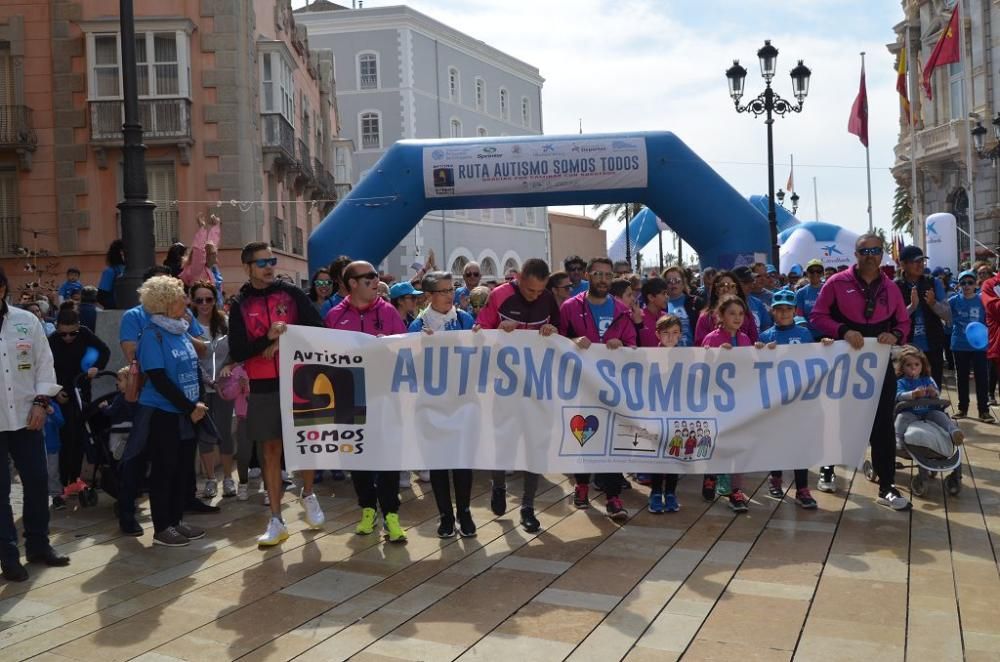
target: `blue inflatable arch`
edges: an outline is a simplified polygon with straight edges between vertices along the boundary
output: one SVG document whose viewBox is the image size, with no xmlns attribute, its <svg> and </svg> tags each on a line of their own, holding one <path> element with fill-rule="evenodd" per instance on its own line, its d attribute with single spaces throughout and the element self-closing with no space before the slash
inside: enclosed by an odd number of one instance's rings
<svg viewBox="0 0 1000 662">
<path fill-rule="evenodd" d="M 642 202 L 696 250 L 703 265 L 725 267 L 752 262 L 754 255 L 769 253 L 769 237 L 766 218 L 671 132 L 645 132 L 641 133 L 401 141 L 394 144 L 361 181 L 314 230 L 307 244 L 311 271 L 326 265 L 341 253 L 378 265 L 427 213 L 437 210 L 549 206 L 635 202 Z"/>
</svg>

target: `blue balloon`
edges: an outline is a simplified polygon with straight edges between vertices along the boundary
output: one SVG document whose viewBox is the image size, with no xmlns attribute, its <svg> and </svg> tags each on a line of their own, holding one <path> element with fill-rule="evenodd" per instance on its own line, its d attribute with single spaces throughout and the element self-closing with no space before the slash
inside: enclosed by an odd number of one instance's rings
<svg viewBox="0 0 1000 662">
<path fill-rule="evenodd" d="M 983 350 L 987 347 L 988 341 L 988 334 L 987 327 L 983 324 L 979 322 L 971 322 L 966 326 L 965 333 L 967 339 L 970 345 L 977 351 Z"/>
<path fill-rule="evenodd" d="M 87 371 L 96 364 L 99 354 L 97 348 L 93 347 L 88 347 L 85 352 L 81 360 L 81 370 L 85 372 Z"/>
</svg>

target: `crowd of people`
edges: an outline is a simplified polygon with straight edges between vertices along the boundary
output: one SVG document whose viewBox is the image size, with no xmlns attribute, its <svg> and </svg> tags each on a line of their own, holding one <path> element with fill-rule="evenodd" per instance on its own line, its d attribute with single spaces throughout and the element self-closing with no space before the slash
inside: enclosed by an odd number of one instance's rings
<svg viewBox="0 0 1000 662">
<path fill-rule="evenodd" d="M 313 274 L 307 291 L 279 277 L 278 259 L 266 243 L 249 243 L 240 253 L 246 281 L 228 300 L 217 265 L 218 221 L 201 221 L 193 246 L 171 251 L 164 264 L 146 271 L 138 306 L 124 312 L 118 338 L 126 364 L 118 372 L 118 392 L 106 410 L 122 436 L 115 448 L 119 524 L 124 534 L 142 536 L 135 501 L 148 490 L 154 545 L 183 546 L 207 533 L 184 519 L 185 513 L 217 512 L 216 497 L 249 500 L 251 479 L 260 475 L 269 517 L 259 545 L 278 545 L 289 536 L 281 508 L 283 491 L 294 483 L 284 469 L 278 371 L 278 340 L 291 324 L 383 335 L 489 330 L 566 336 L 583 352 L 594 343 L 610 348 L 753 347 L 762 352 L 780 345 L 843 340 L 858 350 L 867 338 L 904 348 L 899 363 L 887 371 L 870 436 L 872 462 L 879 486 L 877 503 L 897 511 L 907 509 L 910 501 L 895 487 L 896 401 L 939 395 L 948 368 L 958 387 L 957 419 L 969 415 L 970 373 L 974 375 L 978 419 L 991 423 L 1000 355 L 1000 282 L 987 262 L 960 273 L 955 284 L 948 270 L 929 271 L 919 247 L 904 247 L 896 276 L 883 268 L 883 240 L 869 233 L 857 239 L 854 264 L 835 270 L 814 259 L 783 274 L 767 263 L 696 273 L 677 265 L 639 277 L 625 261 L 570 256 L 555 273 L 543 259 L 531 258 L 501 283 L 484 283 L 478 263 L 466 263 L 460 276 L 430 268 L 405 281 L 393 282 L 369 263 L 342 256 Z M 96 335 L 88 306 L 114 307 L 113 290 L 125 260 L 119 245 L 108 252 L 108 266 L 97 288 L 82 285 L 78 270 L 70 269 L 54 300 L 21 296 L 18 307 L 2 303 L 0 337 L 9 364 L 3 380 L 17 394 L 0 420 L 0 451 L 11 457 L 24 485 L 24 524 L 27 560 L 62 566 L 70 561 L 50 548 L 47 536 L 48 510 L 66 507 L 65 492 L 87 472 L 80 399 L 69 395 L 108 365 L 110 350 Z M 350 476 L 361 512 L 355 533 L 368 536 L 382 529 L 390 544 L 407 541 L 400 515 L 400 488 L 409 484 L 411 472 L 402 467 L 392 471 L 352 471 Z M 417 473 L 431 484 L 440 517 L 439 537 L 477 535 L 470 507 L 473 472 L 458 468 Z M 575 474 L 573 505 L 590 508 L 593 489 L 603 493 L 606 516 L 619 521 L 629 517 L 620 495 L 633 484 L 624 475 Z M 636 474 L 632 480 L 649 486 L 648 509 L 655 514 L 678 511 L 677 474 Z M 735 513 L 751 506 L 739 474 L 701 476 L 703 498 L 724 498 Z M 8 580 L 24 579 L 10 506 L 0 512 L 0 563 Z M 770 473 L 766 492 L 775 499 L 786 498 L 782 469 L 793 469 L 794 501 L 804 509 L 817 508 L 804 467 L 781 467 Z M 298 475 L 307 526 L 321 529 L 326 518 L 313 488 L 323 472 L 303 471 Z M 519 521 L 528 533 L 541 529 L 533 507 L 539 476 L 525 472 L 519 502 Z M 508 511 L 507 471 L 493 470 L 490 509 L 497 517 Z M 989 348 L 974 347 L 964 333 L 973 321 L 989 324 Z M 838 489 L 834 467 L 820 467 L 817 488 L 831 493 Z M 962 433 L 948 416 L 938 422 L 961 444 Z M 0 495 L 10 495 L 9 473 L 0 471 Z M 937 414 L 915 410 L 910 416 L 941 419 Z M 0 297 L 6 299 L 8 282 L 0 275 Z M 205 477 L 199 492 L 196 466 Z"/>
</svg>

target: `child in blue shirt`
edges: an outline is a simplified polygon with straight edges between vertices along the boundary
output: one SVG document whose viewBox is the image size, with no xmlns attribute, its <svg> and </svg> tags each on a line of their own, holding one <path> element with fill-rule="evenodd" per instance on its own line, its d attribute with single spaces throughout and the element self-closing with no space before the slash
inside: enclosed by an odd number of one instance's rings
<svg viewBox="0 0 1000 662">
<path fill-rule="evenodd" d="M 80 292 L 83 286 L 79 279 L 81 274 L 80 269 L 71 266 L 66 273 L 66 280 L 60 286 L 58 290 L 59 304 L 74 297 L 73 295 Z"/>
<path fill-rule="evenodd" d="M 48 480 L 48 493 L 52 500 L 52 509 L 57 510 L 65 509 L 65 501 L 63 497 L 63 489 L 60 478 L 59 461 L 59 454 L 61 445 L 60 434 L 60 429 L 64 424 L 64 418 L 60 408 L 53 398 L 47 408 L 47 415 L 43 430 L 44 441 L 46 454 L 46 465 Z"/>
<path fill-rule="evenodd" d="M 924 398 L 938 398 L 940 392 L 938 386 L 930 375 L 930 365 L 925 353 L 910 344 L 903 347 L 897 360 L 897 385 L 896 402 L 902 402 Z M 916 407 L 898 414 L 895 419 L 894 426 L 897 439 L 897 445 L 901 445 L 906 430 L 909 425 L 918 420 L 928 421 L 945 430 L 950 435 L 954 445 L 961 445 L 964 440 L 964 434 L 942 408 L 934 407 Z"/>
<path fill-rule="evenodd" d="M 795 317 L 797 304 L 795 293 L 787 288 L 774 293 L 772 297 L 771 312 L 775 324 L 760 334 L 758 346 L 766 346 L 772 349 L 778 345 L 805 344 L 814 342 L 813 333 L 805 327 L 796 324 Z M 794 469 L 794 476 L 796 491 L 795 502 L 804 509 L 815 509 L 817 505 L 808 488 L 808 473 L 806 469 Z M 781 470 L 771 471 L 769 482 L 769 496 L 779 500 L 785 497 Z M 832 343 L 831 339 L 825 338 L 820 341 L 824 344 Z"/>
<path fill-rule="evenodd" d="M 676 488 L 678 481 L 678 474 L 660 474 L 650 474 L 650 495 L 648 499 L 648 511 L 655 514 L 679 511 L 680 505 L 676 496 Z M 683 333 L 683 326 L 680 318 L 675 315 L 669 314 L 660 317 L 656 322 L 655 331 L 660 347 L 669 348 L 678 346 Z M 679 451 L 673 454 L 679 459 L 681 455 Z"/>
<path fill-rule="evenodd" d="M 956 418 L 963 418 L 967 416 L 969 401 L 969 372 L 971 366 L 975 379 L 977 403 L 980 421 L 993 422 L 988 405 L 988 363 L 985 349 L 977 350 L 969 343 L 965 333 L 967 325 L 973 322 L 985 323 L 985 310 L 976 288 L 976 273 L 968 269 L 959 275 L 958 284 L 961 292 L 948 298 L 952 319 L 951 347 L 956 366 L 956 374 L 959 399 Z"/>
</svg>

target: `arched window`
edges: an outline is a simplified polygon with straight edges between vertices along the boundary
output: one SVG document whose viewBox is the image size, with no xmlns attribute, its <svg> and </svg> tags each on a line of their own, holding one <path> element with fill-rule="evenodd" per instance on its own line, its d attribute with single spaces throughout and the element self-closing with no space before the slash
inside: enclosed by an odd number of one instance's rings
<svg viewBox="0 0 1000 662">
<path fill-rule="evenodd" d="M 508 272 L 512 271 L 518 271 L 520 270 L 519 266 L 517 262 L 514 258 L 508 258 L 504 264 L 504 271 L 505 277 Z"/>
<path fill-rule="evenodd" d="M 382 144 L 381 133 L 380 113 L 376 111 L 364 111 L 359 116 L 359 133 L 361 137 L 361 149 L 380 149 Z"/>
<path fill-rule="evenodd" d="M 522 125 L 526 127 L 530 125 L 530 106 L 527 97 L 522 97 L 521 102 L 521 121 Z"/>
<path fill-rule="evenodd" d="M 361 53 L 358 57 L 358 71 L 359 89 L 376 89 L 379 87 L 377 54 L 373 53 Z"/>
<path fill-rule="evenodd" d="M 501 88 L 499 92 L 499 110 L 501 119 L 509 120 L 510 111 L 509 104 L 508 94 L 507 90 Z"/>
<path fill-rule="evenodd" d="M 456 119 L 452 119 L 450 122 L 450 136 L 453 138 L 458 138 L 462 137 L 462 124 L 460 120 Z"/>
<path fill-rule="evenodd" d="M 497 265 L 491 257 L 485 257 L 480 262 L 480 268 L 481 274 L 484 279 L 494 278 L 495 279 L 497 275 Z"/>
<path fill-rule="evenodd" d="M 460 277 L 464 272 L 465 267 L 469 261 L 465 256 L 458 256 L 453 262 L 451 266 L 451 270 L 452 274 Z"/>
<path fill-rule="evenodd" d="M 475 83 L 475 108 L 480 111 L 485 111 L 485 81 L 481 78 L 476 78 Z"/>
<path fill-rule="evenodd" d="M 457 103 L 460 102 L 460 81 L 458 68 L 450 67 L 448 71 L 449 95 L 450 100 Z"/>
</svg>

